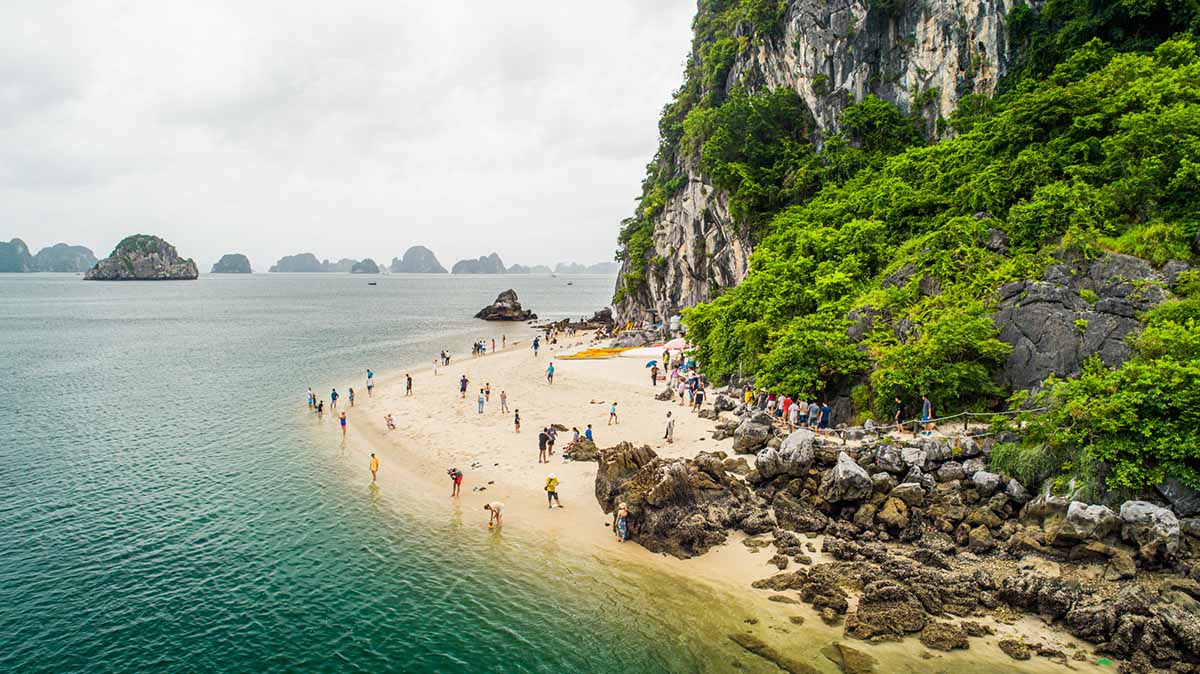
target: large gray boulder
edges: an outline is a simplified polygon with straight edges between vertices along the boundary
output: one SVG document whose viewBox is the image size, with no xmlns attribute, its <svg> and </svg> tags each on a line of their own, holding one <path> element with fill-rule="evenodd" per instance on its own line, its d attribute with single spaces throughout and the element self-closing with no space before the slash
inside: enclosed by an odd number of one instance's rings
<svg viewBox="0 0 1200 674">
<path fill-rule="evenodd" d="M 985 497 L 991 495 L 1000 489 L 1003 483 L 1002 478 L 997 474 L 986 471 L 980 470 L 971 475 L 971 480 L 980 494 Z"/>
<path fill-rule="evenodd" d="M 908 469 L 908 465 L 904 462 L 902 454 L 901 447 L 890 443 L 881 445 L 877 448 L 875 460 L 876 465 L 882 470 L 894 474 L 904 474 Z"/>
<path fill-rule="evenodd" d="M 1179 521 L 1171 510 L 1145 501 L 1127 501 L 1121 505 L 1120 512 L 1123 538 L 1138 545 L 1140 557 L 1148 561 L 1164 561 L 1173 557 L 1178 550 L 1180 542 L 1180 526 Z"/>
<path fill-rule="evenodd" d="M 499 294 L 494 303 L 482 309 L 476 314 L 475 318 L 491 321 L 523 321 L 536 319 L 537 315 L 531 311 L 523 309 L 514 290 L 509 289 Z"/>
<path fill-rule="evenodd" d="M 1174 478 L 1168 478 L 1157 487 L 1157 491 L 1171 504 L 1172 509 L 1178 517 L 1188 517 L 1200 515 L 1200 492 L 1185 486 Z"/>
<path fill-rule="evenodd" d="M 771 425 L 756 422 L 753 417 L 745 417 L 738 425 L 733 434 L 734 439 L 733 450 L 739 453 L 754 453 L 766 445 L 771 436 L 772 429 Z"/>
<path fill-rule="evenodd" d="M 807 429 L 799 429 L 785 438 L 778 449 L 768 447 L 759 451 L 756 457 L 755 466 L 762 479 L 770 479 L 780 475 L 797 477 L 805 475 L 813 462 L 815 433 Z"/>
<path fill-rule="evenodd" d="M 874 483 L 868 473 L 844 452 L 839 452 L 835 466 L 825 475 L 820 487 L 820 496 L 830 503 L 861 500 L 870 496 L 873 490 Z"/>
<path fill-rule="evenodd" d="M 738 407 L 738 402 L 728 396 L 720 394 L 713 399 L 713 407 L 717 412 L 732 411 Z"/>
<path fill-rule="evenodd" d="M 1058 526 L 1047 532 L 1048 542 L 1053 545 L 1068 546 L 1088 541 L 1102 539 L 1116 532 L 1121 527 L 1122 519 L 1108 507 L 1101 505 L 1091 505 L 1078 501 L 1072 501 L 1067 508 L 1066 516 L 1059 522 Z"/>
</svg>

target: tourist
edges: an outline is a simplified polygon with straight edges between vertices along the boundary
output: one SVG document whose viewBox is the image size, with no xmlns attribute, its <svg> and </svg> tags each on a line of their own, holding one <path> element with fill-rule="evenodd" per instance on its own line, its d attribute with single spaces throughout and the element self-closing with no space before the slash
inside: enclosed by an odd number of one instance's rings
<svg viewBox="0 0 1200 674">
<path fill-rule="evenodd" d="M 610 407 L 610 415 L 608 421 L 608 425 L 611 425 L 615 423 L 619 423 L 617 412 L 617 407 L 618 403 L 614 401 Z"/>
<path fill-rule="evenodd" d="M 614 531 L 619 542 L 624 542 L 628 537 L 627 525 L 628 507 L 626 503 L 622 502 L 614 514 Z"/>
<path fill-rule="evenodd" d="M 496 343 L 494 338 L 492 338 L 491 341 L 491 349 L 492 353 L 495 353 L 496 349 Z"/>
<path fill-rule="evenodd" d="M 310 386 L 307 391 L 307 403 L 310 410 L 315 407 L 316 399 L 315 395 Z"/>
<path fill-rule="evenodd" d="M 922 403 L 921 420 L 924 426 L 924 435 L 931 435 L 934 425 L 933 420 L 933 410 L 931 402 L 926 395 L 922 394 Z"/>
<path fill-rule="evenodd" d="M 588 423 L 584 433 L 584 437 L 588 440 L 594 442 L 594 438 L 593 436 L 592 425 Z"/>
<path fill-rule="evenodd" d="M 366 384 L 368 392 L 368 396 L 371 397 L 373 396 L 374 381 L 373 378 L 373 371 L 369 369 L 367 371 L 367 377 Z"/>
<path fill-rule="evenodd" d="M 694 395 L 693 408 L 694 411 L 699 412 L 703 404 L 705 393 L 705 388 L 697 382 Z"/>
<path fill-rule="evenodd" d="M 354 390 L 351 386 L 348 390 L 348 396 L 349 406 L 352 407 L 354 406 L 355 397 Z"/>
<path fill-rule="evenodd" d="M 319 417 L 321 417 L 323 413 L 324 409 L 324 401 L 318 401 L 316 408 L 316 411 Z"/>
<path fill-rule="evenodd" d="M 379 461 L 375 454 L 376 453 L 371 453 L 370 465 L 369 465 L 372 476 L 372 482 L 375 483 L 379 466 Z"/>
<path fill-rule="evenodd" d="M 548 455 L 553 455 L 554 453 L 553 449 L 556 442 L 557 430 L 552 426 L 546 428 L 547 435 L 549 436 L 547 444 Z"/>
<path fill-rule="evenodd" d="M 412 386 L 413 382 L 412 377 L 410 373 L 406 373 L 406 383 L 405 396 L 412 396 Z"/>
<path fill-rule="evenodd" d="M 462 399 L 465 399 L 465 394 L 469 381 L 469 380 L 464 373 L 461 377 L 460 382 L 460 395 Z"/>
<path fill-rule="evenodd" d="M 507 395 L 505 390 L 501 390 L 500 394 L 501 412 L 504 413 L 510 412 L 507 403 Z"/>
<path fill-rule="evenodd" d="M 895 396 L 894 401 L 894 413 L 893 422 L 898 430 L 902 430 L 901 426 L 902 422 L 903 406 L 903 402 L 899 396 Z"/>
<path fill-rule="evenodd" d="M 549 384 L 553 384 L 554 375 L 555 367 L 553 362 L 551 362 L 548 367 L 546 373 L 547 381 Z"/>
<path fill-rule="evenodd" d="M 490 395 L 491 391 L 490 386 L 490 381 L 485 384 L 484 392 L 485 400 L 490 403 Z"/>
<path fill-rule="evenodd" d="M 794 402 L 790 395 L 785 394 L 781 406 L 781 418 L 786 424 L 790 419 L 789 412 Z"/>
<path fill-rule="evenodd" d="M 438 375 L 439 361 L 436 357 L 433 361 L 433 374 L 435 377 Z"/>
<path fill-rule="evenodd" d="M 489 529 L 502 526 L 502 514 L 504 507 L 504 503 L 496 501 L 484 505 L 483 509 L 490 512 L 490 515 L 488 525 Z"/>
<path fill-rule="evenodd" d="M 519 409 L 514 411 L 514 419 L 513 417 L 514 425 L 514 432 L 520 434 L 520 428 L 521 424 L 520 422 Z"/>
<path fill-rule="evenodd" d="M 532 347 L 535 357 L 538 355 L 538 351 L 540 346 L 540 337 L 535 336 L 533 340 Z"/>
<path fill-rule="evenodd" d="M 331 410 L 336 409 L 337 405 L 337 400 L 340 395 L 336 392 L 336 388 L 332 388 L 330 397 L 331 401 Z"/>
<path fill-rule="evenodd" d="M 656 387 L 659 371 L 657 364 L 651 365 L 651 373 L 652 387 Z"/>
<path fill-rule="evenodd" d="M 550 473 L 546 480 L 545 490 L 547 494 L 548 508 L 553 508 L 556 504 L 560 509 L 562 506 L 557 492 L 557 488 L 559 481 L 554 473 Z"/>
<path fill-rule="evenodd" d="M 673 440 L 675 421 L 672 417 L 672 413 L 668 410 L 665 431 L 663 438 L 668 444 L 672 444 Z"/>
<path fill-rule="evenodd" d="M 804 400 L 797 400 L 789 407 L 788 422 L 789 430 L 794 430 L 801 425 L 800 412 L 801 408 L 808 409 Z"/>
<path fill-rule="evenodd" d="M 767 401 L 767 405 L 766 410 L 770 416 L 775 416 L 775 412 L 777 404 L 777 398 L 776 394 L 772 392 L 768 394 Z"/>
<path fill-rule="evenodd" d="M 478 399 L 478 413 L 483 415 L 486 399 L 484 393 L 484 389 L 481 388 L 479 392 Z"/>
<path fill-rule="evenodd" d="M 752 404 L 754 399 L 752 387 L 748 385 L 744 386 L 743 399 L 744 403 L 748 405 Z"/>
<path fill-rule="evenodd" d="M 346 412 L 342 411 L 339 416 L 339 421 L 342 435 L 343 439 L 345 438 L 347 429 L 347 421 Z"/>
<path fill-rule="evenodd" d="M 831 424 L 831 408 L 827 401 L 822 401 L 820 408 L 820 428 L 823 434 L 828 434 Z"/>
<path fill-rule="evenodd" d="M 572 427 L 573 436 L 572 441 L 569 447 L 575 445 L 579 440 L 581 436 L 581 433 L 577 427 Z"/>
<path fill-rule="evenodd" d="M 393 415 L 389 413 L 389 414 L 385 415 L 385 421 L 386 427 L 390 430 L 395 430 L 396 427 Z"/>
<path fill-rule="evenodd" d="M 664 367 L 669 367 L 670 363 L 670 351 L 665 349 L 662 355 L 662 359 Z"/>
<path fill-rule="evenodd" d="M 546 428 L 543 428 L 538 437 L 539 455 L 539 463 L 548 463 L 547 446 L 549 439 L 549 435 Z"/>
<path fill-rule="evenodd" d="M 462 472 L 456 468 L 452 468 L 447 472 L 452 482 L 452 492 L 451 497 L 453 498 L 460 495 L 460 491 L 464 476 Z"/>
</svg>

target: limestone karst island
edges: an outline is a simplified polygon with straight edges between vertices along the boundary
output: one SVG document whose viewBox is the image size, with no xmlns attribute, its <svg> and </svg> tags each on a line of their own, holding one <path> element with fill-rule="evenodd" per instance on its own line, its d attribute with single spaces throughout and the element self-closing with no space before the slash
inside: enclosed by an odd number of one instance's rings
<svg viewBox="0 0 1200 674">
<path fill-rule="evenodd" d="M 414 3 L 172 3 L 126 0 L 115 9 L 88 3 L 21 3 L 0 29 L 0 370 L 0 672 L 361 672 L 564 674 L 1200 674 L 1200 0 L 610 0 L 606 2 Z"/>
</svg>

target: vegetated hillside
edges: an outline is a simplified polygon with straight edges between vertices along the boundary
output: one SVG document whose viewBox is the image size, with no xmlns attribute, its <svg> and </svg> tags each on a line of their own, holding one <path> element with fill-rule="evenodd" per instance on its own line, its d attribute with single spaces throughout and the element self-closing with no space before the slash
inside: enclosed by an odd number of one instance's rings
<svg viewBox="0 0 1200 674">
<path fill-rule="evenodd" d="M 930 135 L 927 118 L 871 97 L 844 107 L 838 131 L 818 139 L 809 109 L 791 89 L 732 91 L 725 99 L 691 105 L 682 120 L 671 105 L 664 112 L 661 152 L 695 156 L 705 180 L 727 195 L 730 214 L 754 249 L 744 280 L 683 314 L 710 376 L 756 375 L 761 384 L 794 394 L 839 399 L 843 422 L 869 415 L 890 416 L 895 396 L 910 402 L 927 392 L 939 412 L 1003 408 L 1017 382 L 1058 374 L 1039 395 L 1023 443 L 997 453 L 1001 465 L 1030 479 L 1067 474 L 1133 492 L 1172 478 L 1200 488 L 1200 368 L 1197 364 L 1200 307 L 1194 273 L 1200 222 L 1200 61 L 1195 36 L 1197 9 L 1165 3 L 1048 2 L 1038 12 L 1018 3 L 1006 18 L 1018 56 L 993 97 L 967 94 Z M 651 163 L 638 216 L 627 222 L 621 237 L 626 268 L 615 298 L 628 304 L 659 260 L 643 255 L 656 245 L 653 213 L 685 177 L 672 172 L 678 161 Z M 689 68 L 685 94 L 704 73 Z"/>
</svg>

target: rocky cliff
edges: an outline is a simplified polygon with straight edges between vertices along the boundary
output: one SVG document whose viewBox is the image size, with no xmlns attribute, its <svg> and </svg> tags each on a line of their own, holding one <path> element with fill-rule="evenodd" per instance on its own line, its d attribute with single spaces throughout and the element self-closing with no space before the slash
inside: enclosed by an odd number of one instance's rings
<svg viewBox="0 0 1200 674">
<path fill-rule="evenodd" d="M 389 270 L 394 273 L 447 273 L 446 269 L 441 265 L 432 251 L 424 246 L 417 245 L 411 247 L 404 253 L 403 258 L 393 258 Z"/>
<path fill-rule="evenodd" d="M 792 0 L 780 14 L 756 22 L 744 19 L 720 31 L 711 27 L 724 18 L 701 2 L 687 77 L 723 96 L 740 89 L 752 92 L 784 88 L 796 91 L 815 122 L 814 144 L 838 128 L 841 113 L 847 105 L 872 95 L 923 117 L 928 135 L 939 134 L 938 120 L 948 118 L 964 94 L 991 94 L 1012 60 L 1005 20 L 1011 0 L 933 0 L 929 2 L 876 2 L 872 0 Z M 620 320 L 663 320 L 689 306 L 711 299 L 721 288 L 739 284 L 747 274 L 755 237 L 733 221 L 727 192 L 716 187 L 700 168 L 699 148 L 683 148 L 667 129 L 669 106 L 663 121 L 665 151 L 661 148 L 656 161 L 671 164 L 650 170 L 676 176 L 675 188 L 646 226 L 652 227 L 651 240 L 637 247 L 627 245 L 617 288 L 615 310 Z M 683 106 L 679 97 L 673 105 L 687 107 L 704 104 L 699 100 Z M 674 110 L 682 118 L 689 110 Z"/>
<path fill-rule="evenodd" d="M 239 273 L 248 274 L 253 272 L 249 261 L 245 255 L 239 254 L 226 254 L 221 257 L 219 261 L 213 265 L 211 272 L 215 274 L 222 273 Z"/>
<path fill-rule="evenodd" d="M 269 268 L 269 272 L 294 273 L 322 273 L 339 272 L 346 273 L 351 272 L 357 260 L 346 258 L 341 259 L 334 263 L 327 260 L 318 260 L 311 252 L 293 255 L 285 256 Z"/>
<path fill-rule="evenodd" d="M 451 273 L 456 274 L 502 274 L 507 273 L 507 269 L 498 254 L 493 253 L 485 257 L 486 256 L 482 256 L 477 259 L 467 259 L 461 260 L 455 263 L 452 268 Z"/>
<path fill-rule="evenodd" d="M 86 271 L 95 265 L 97 260 L 89 248 L 61 243 L 43 248 L 35 255 L 31 255 L 28 247 L 22 239 L 14 238 L 8 243 L 0 242 L 0 272 L 59 272 L 76 273 Z"/>
<path fill-rule="evenodd" d="M 6 243 L 0 241 L 0 272 L 8 273 L 13 272 L 27 272 L 34 271 L 32 257 L 27 246 L 24 241 L 17 237 Z"/>
<path fill-rule="evenodd" d="M 156 236 L 146 235 L 132 235 L 124 239 L 115 247 L 110 256 L 100 261 L 84 275 L 85 280 L 194 280 L 198 277 L 198 271 L 194 260 L 180 258 L 174 246 Z"/>
<path fill-rule="evenodd" d="M 369 258 L 367 258 L 352 265 L 349 273 L 358 274 L 380 274 L 380 269 L 376 262 Z"/>
</svg>

